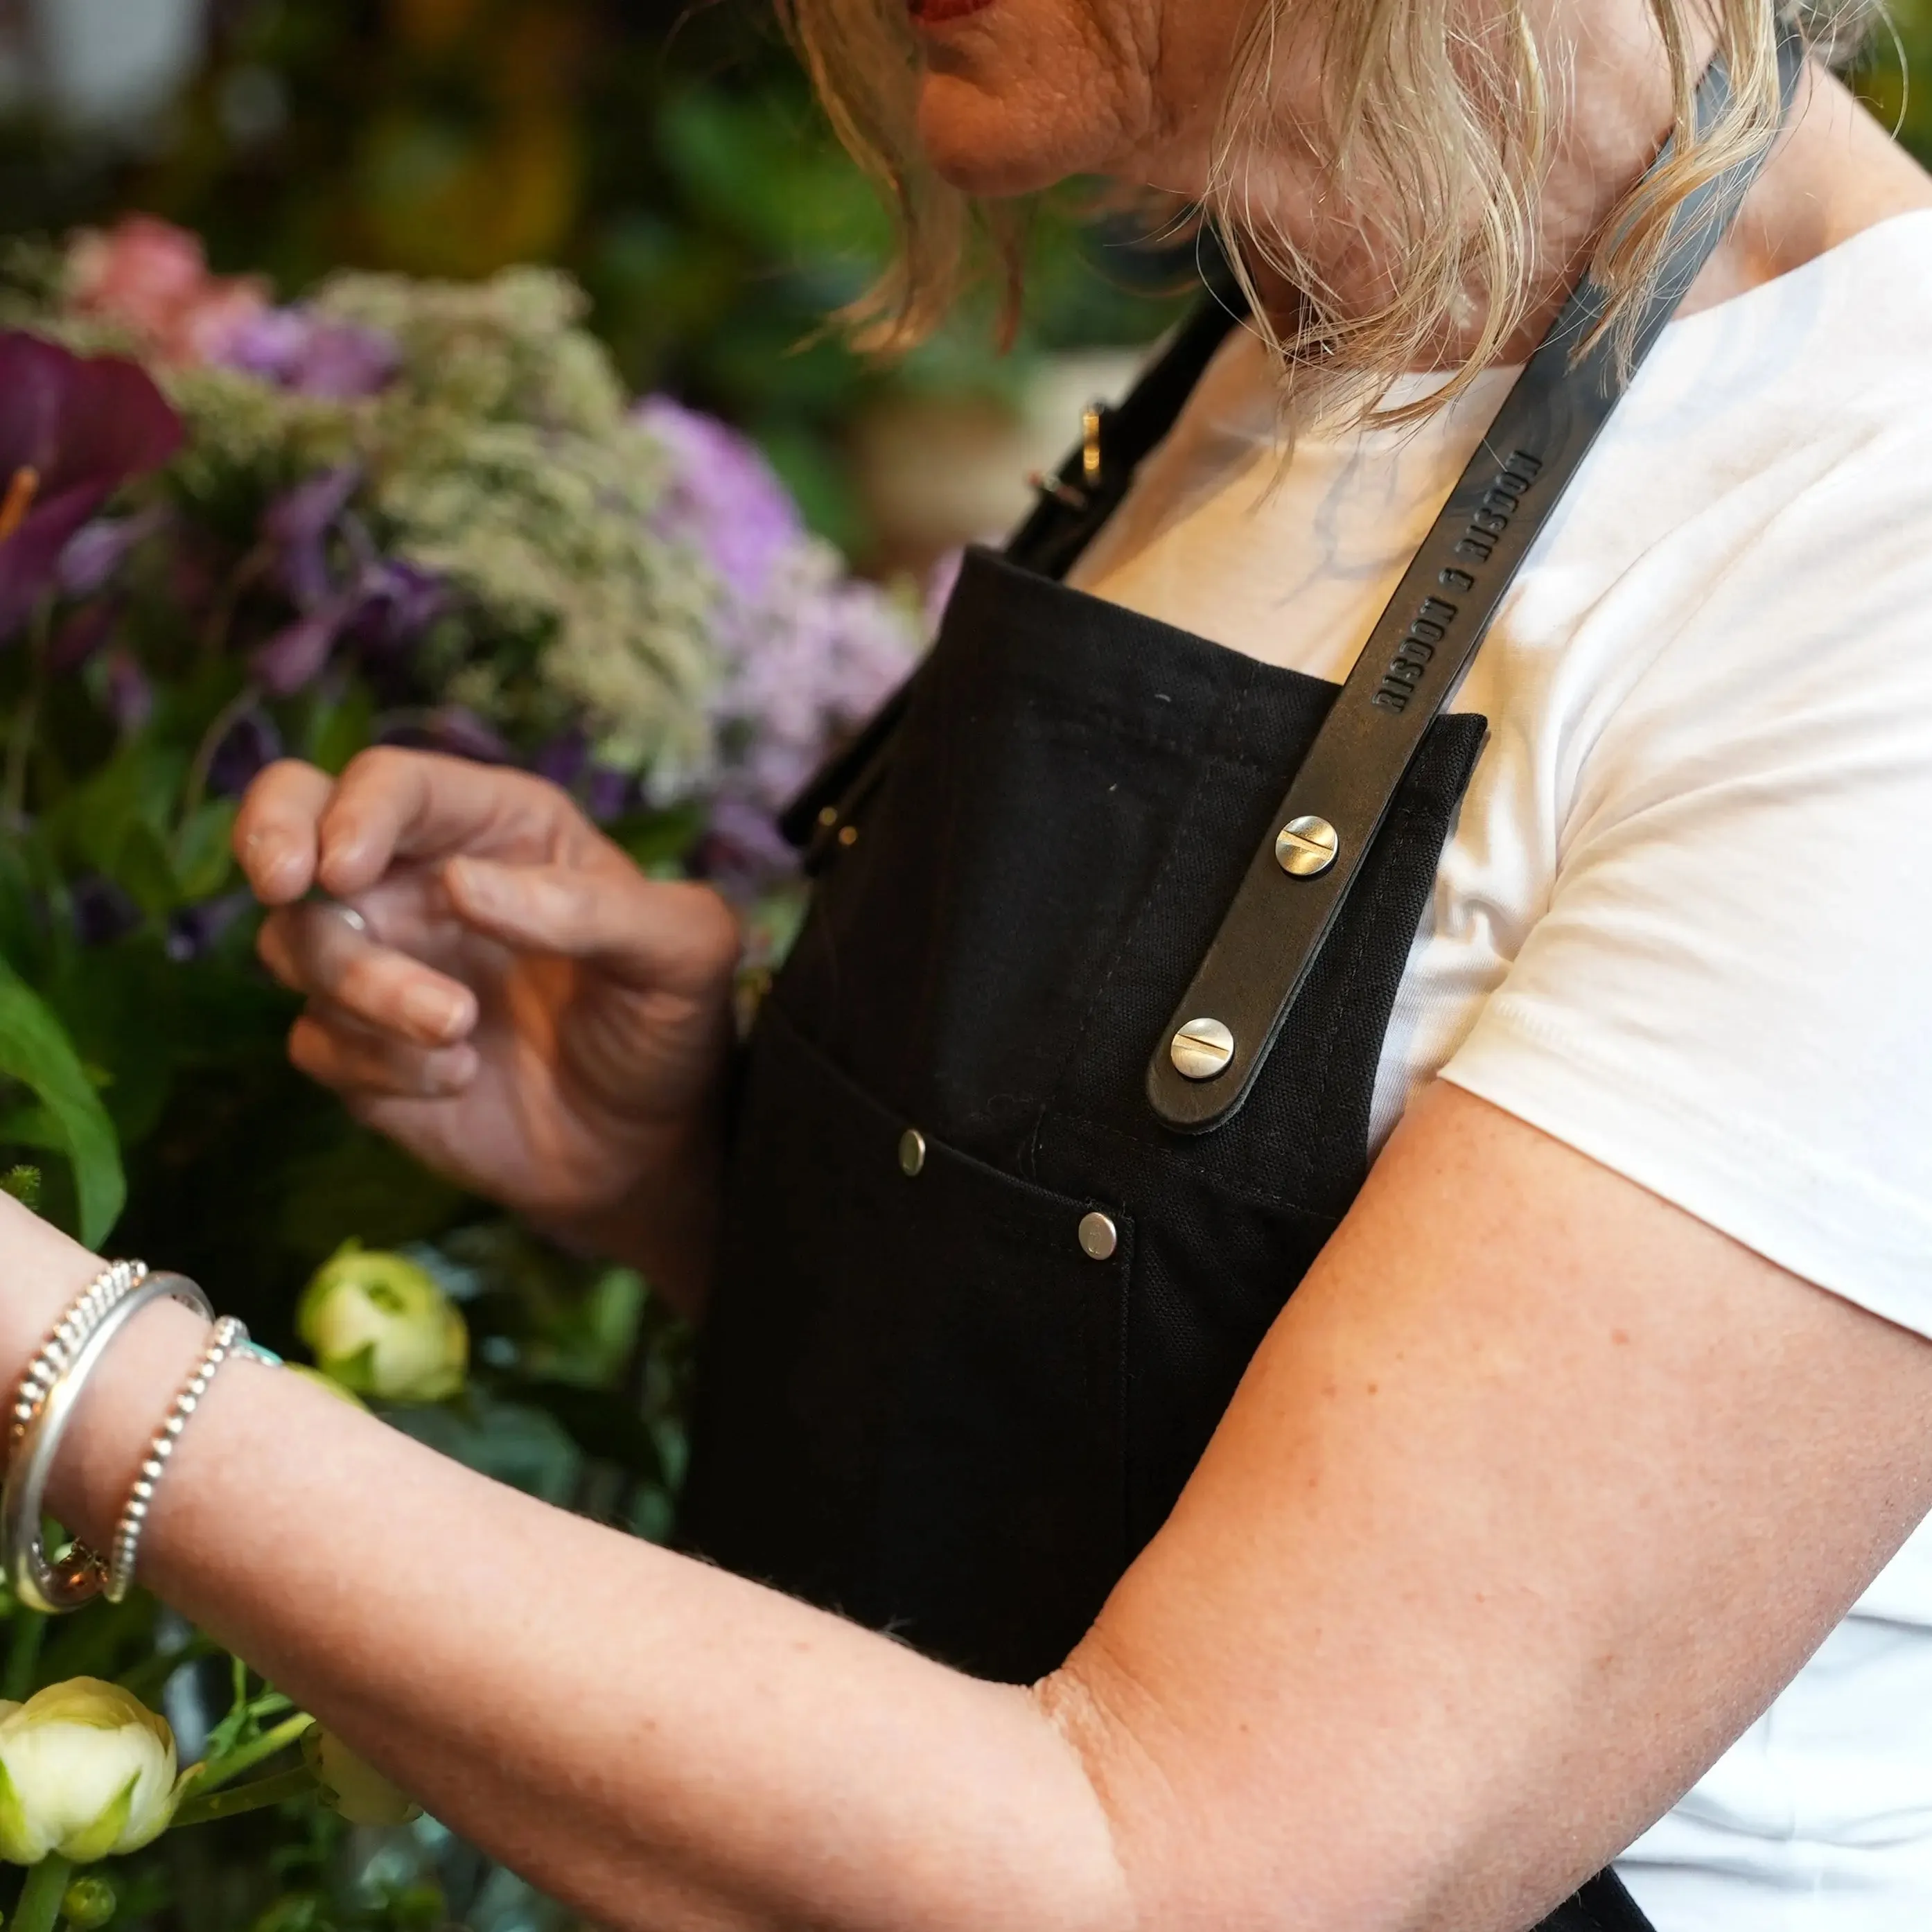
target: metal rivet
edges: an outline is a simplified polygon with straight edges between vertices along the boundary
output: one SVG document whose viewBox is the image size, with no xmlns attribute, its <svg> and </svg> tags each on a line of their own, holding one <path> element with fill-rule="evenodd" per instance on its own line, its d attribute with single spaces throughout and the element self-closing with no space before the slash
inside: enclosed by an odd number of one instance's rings
<svg viewBox="0 0 1932 1932">
<path fill-rule="evenodd" d="M 926 1161 L 928 1148 L 925 1137 L 916 1130 L 908 1129 L 901 1138 L 898 1149 L 898 1160 L 902 1172 L 908 1178 L 916 1178 L 922 1173 Z"/>
<path fill-rule="evenodd" d="M 1171 1057 L 1176 1070 L 1189 1080 L 1204 1081 L 1215 1078 L 1226 1070 L 1233 1059 L 1236 1045 L 1233 1034 L 1223 1023 L 1209 1017 L 1188 1022 L 1176 1035 L 1171 1046 Z"/>
<path fill-rule="evenodd" d="M 848 849 L 858 844 L 860 835 L 858 827 L 848 824 L 840 830 L 837 836 L 837 842 L 840 846 Z"/>
<path fill-rule="evenodd" d="M 1323 874 L 1335 864 L 1341 842 L 1334 826 L 1319 817 L 1303 816 L 1293 820 L 1282 830 L 1276 841 L 1276 856 L 1284 871 L 1296 878 L 1312 878 Z"/>
<path fill-rule="evenodd" d="M 1098 1211 L 1088 1214 L 1081 1222 L 1078 1232 L 1081 1247 L 1088 1257 L 1098 1262 L 1112 1259 L 1118 1250 L 1120 1239 L 1116 1224 L 1106 1215 Z"/>
</svg>

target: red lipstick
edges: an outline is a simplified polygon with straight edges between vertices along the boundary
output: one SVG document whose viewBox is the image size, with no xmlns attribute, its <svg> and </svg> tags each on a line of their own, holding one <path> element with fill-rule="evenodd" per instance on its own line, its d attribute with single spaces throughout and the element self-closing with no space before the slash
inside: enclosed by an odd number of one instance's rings
<svg viewBox="0 0 1932 1932">
<path fill-rule="evenodd" d="M 908 0 L 908 9 L 914 20 L 920 26 L 929 26 L 949 23 L 979 13 L 994 3 L 994 0 Z"/>
</svg>

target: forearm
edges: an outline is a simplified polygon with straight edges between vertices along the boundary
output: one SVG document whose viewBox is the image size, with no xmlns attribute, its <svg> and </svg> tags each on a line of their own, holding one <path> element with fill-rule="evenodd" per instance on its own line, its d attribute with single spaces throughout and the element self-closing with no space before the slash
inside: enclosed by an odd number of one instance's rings
<svg viewBox="0 0 1932 1932">
<path fill-rule="evenodd" d="M 1023 1926 L 1111 1930 L 1131 1922 L 1103 1809 L 1076 1754 L 1029 1693 L 979 1683 L 753 1585 L 572 1518 L 494 1485 L 301 1384 L 248 1364 L 227 1372 L 182 1443 L 148 1532 L 142 1574 L 164 1597 L 230 1645 L 458 1828 L 598 1922 L 621 1928 L 817 1926 L 924 1932 Z M 202 1325 L 172 1306 L 142 1316 L 88 1393 L 55 1500 L 82 1534 L 105 1534 L 152 1430 L 201 1342 Z M 92 1265 L 77 1249 L 50 1271 L 82 1282 Z"/>
</svg>

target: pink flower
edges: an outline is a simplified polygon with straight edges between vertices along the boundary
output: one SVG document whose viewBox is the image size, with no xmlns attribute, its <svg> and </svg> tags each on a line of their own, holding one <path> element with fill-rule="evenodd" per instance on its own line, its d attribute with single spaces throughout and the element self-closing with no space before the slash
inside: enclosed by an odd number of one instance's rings
<svg viewBox="0 0 1932 1932">
<path fill-rule="evenodd" d="M 161 360 L 178 364 L 202 364 L 220 357 L 237 335 L 266 310 L 270 300 L 268 284 L 256 278 L 220 278 L 209 274 L 202 242 L 193 234 L 152 217 L 134 214 L 107 230 L 83 230 L 70 244 L 67 270 L 70 298 L 77 312 L 99 316 L 129 328 Z"/>
</svg>

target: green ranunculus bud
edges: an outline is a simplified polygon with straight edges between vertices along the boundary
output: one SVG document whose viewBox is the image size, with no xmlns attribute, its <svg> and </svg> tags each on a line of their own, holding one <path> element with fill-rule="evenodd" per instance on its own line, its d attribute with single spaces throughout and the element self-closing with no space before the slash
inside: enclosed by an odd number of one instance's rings
<svg viewBox="0 0 1932 1932">
<path fill-rule="evenodd" d="M 76 1879 L 64 1893 L 60 1909 L 62 1918 L 80 1932 L 95 1932 L 110 1922 L 119 1904 L 113 1887 L 104 1879 L 94 1874 Z"/>
<path fill-rule="evenodd" d="M 460 1313 L 424 1269 L 395 1254 L 368 1250 L 350 1240 L 318 1271 L 304 1292 L 297 1309 L 297 1329 L 324 1373 L 358 1395 L 398 1401 L 436 1402 L 454 1394 L 464 1384 L 468 1354 L 468 1333 Z"/>
<path fill-rule="evenodd" d="M 130 1852 L 148 1844 L 170 1824 L 182 1795 L 173 1736 L 166 1720 L 117 1685 L 84 1677 L 50 1686 L 22 1705 L 0 1702 L 0 1860 L 31 1867 L 54 1852 L 79 1864 Z"/>
<path fill-rule="evenodd" d="M 316 1725 L 303 1735 L 304 1756 L 316 1778 L 323 1803 L 352 1824 L 393 1827 L 409 1822 L 421 1815 L 421 1809 L 392 1782 L 351 1750 L 338 1737 Z"/>
</svg>

